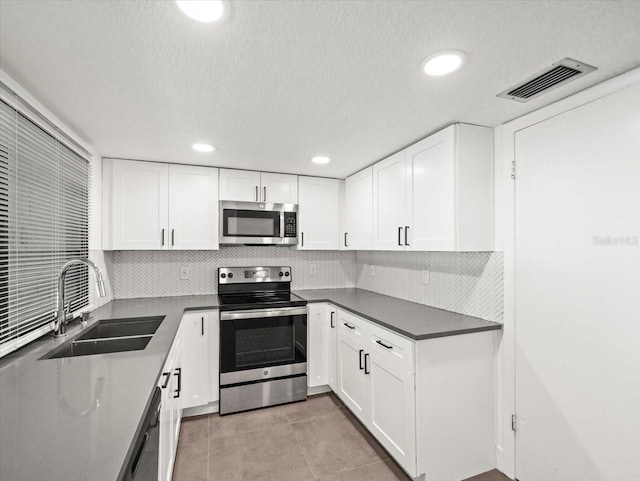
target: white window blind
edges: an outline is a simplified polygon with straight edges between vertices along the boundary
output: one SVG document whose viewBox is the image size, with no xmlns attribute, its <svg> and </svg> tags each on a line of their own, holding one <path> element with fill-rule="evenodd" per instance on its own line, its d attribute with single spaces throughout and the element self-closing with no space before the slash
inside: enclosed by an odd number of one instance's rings
<svg viewBox="0 0 640 481">
<path fill-rule="evenodd" d="M 68 259 L 88 256 L 88 207 L 89 165 L 87 160 L 64 144 L 60 137 L 42 128 L 3 100 L 0 100 L 0 356 L 14 350 L 35 338 L 51 330 L 56 300 L 56 283 L 58 270 Z M 66 298 L 71 304 L 71 312 L 88 305 L 88 274 L 86 266 L 77 266 L 68 272 L 66 279 Z"/>
</svg>

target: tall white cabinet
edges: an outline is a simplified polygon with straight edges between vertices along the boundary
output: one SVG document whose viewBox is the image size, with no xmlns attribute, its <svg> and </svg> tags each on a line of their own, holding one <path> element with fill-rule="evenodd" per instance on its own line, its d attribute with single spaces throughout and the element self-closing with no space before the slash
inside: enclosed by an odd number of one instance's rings
<svg viewBox="0 0 640 481">
<path fill-rule="evenodd" d="M 308 350 L 307 354 L 308 370 L 308 386 L 313 388 L 328 385 L 335 390 L 336 380 L 336 335 L 337 309 L 329 304 L 321 303 L 313 303 L 308 305 Z"/>
<path fill-rule="evenodd" d="M 298 193 L 299 197 L 298 248 L 302 250 L 338 250 L 339 246 L 340 226 L 340 194 L 339 189 L 340 181 L 336 179 L 313 177 L 301 177 L 297 178 L 299 184 Z"/>
<path fill-rule="evenodd" d="M 103 250 L 117 250 L 218 249 L 218 169 L 206 167 L 115 159 L 103 159 Z"/>
</svg>

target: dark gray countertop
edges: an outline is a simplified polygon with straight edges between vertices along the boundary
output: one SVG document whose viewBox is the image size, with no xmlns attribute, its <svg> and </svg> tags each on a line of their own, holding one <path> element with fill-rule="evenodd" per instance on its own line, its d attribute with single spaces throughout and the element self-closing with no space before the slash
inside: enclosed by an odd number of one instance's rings
<svg viewBox="0 0 640 481">
<path fill-rule="evenodd" d="M 89 320 L 89 326 L 101 319 L 133 317 L 166 316 L 145 350 L 61 359 L 39 360 L 42 356 L 85 329 L 74 323 L 68 330 L 68 338 L 61 340 L 46 336 L 0 360 L 0 479 L 9 481 L 114 481 L 118 479 L 153 393 L 184 312 L 190 310 L 205 310 L 218 308 L 218 295 L 115 300 L 95 310 Z M 499 324 L 358 289 L 297 290 L 296 294 L 311 302 L 327 301 L 410 338 L 417 340 L 482 331 L 501 329 Z"/>
<path fill-rule="evenodd" d="M 457 335 L 492 330 L 498 330 L 502 328 L 501 324 L 462 314 L 452 312 L 387 296 L 356 288 L 295 291 L 295 294 L 310 302 L 319 302 L 326 301 L 343 308 L 371 321 L 412 339 L 417 340 Z"/>
<path fill-rule="evenodd" d="M 5 481 L 117 481 L 160 375 L 184 311 L 218 308 L 217 295 L 164 298 L 115 300 L 92 312 L 89 325 L 100 319 L 129 317 L 166 316 L 146 348 L 138 351 L 47 360 L 38 359 L 79 332 L 80 325 L 70 325 L 68 339 L 58 340 L 46 336 L 0 360 L 0 480 Z"/>
</svg>

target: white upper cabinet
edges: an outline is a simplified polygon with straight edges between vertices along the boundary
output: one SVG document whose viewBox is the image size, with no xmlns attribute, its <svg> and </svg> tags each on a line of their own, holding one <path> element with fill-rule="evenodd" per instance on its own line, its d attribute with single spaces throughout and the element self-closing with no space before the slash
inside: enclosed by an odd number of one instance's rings
<svg viewBox="0 0 640 481">
<path fill-rule="evenodd" d="M 384 160 L 379 162 L 373 166 L 373 250 L 404 250 L 406 244 L 405 240 L 406 230 L 405 212 L 406 208 L 405 196 L 407 185 L 411 182 L 407 178 L 407 172 L 405 158 L 405 152 L 401 151 Z"/>
<path fill-rule="evenodd" d="M 116 159 L 103 159 L 103 248 L 107 250 L 150 250 L 168 248 L 168 165 L 163 163 L 145 162 Z"/>
<path fill-rule="evenodd" d="M 174 164 L 170 164 L 169 169 L 169 244 L 171 248 L 183 250 L 193 249 L 195 250 L 218 249 L 218 170 L 213 168 Z"/>
<path fill-rule="evenodd" d="M 205 167 L 114 159 L 103 159 L 103 250 L 218 249 L 218 208 L 217 203 L 218 169 Z"/>
<path fill-rule="evenodd" d="M 343 242 L 348 250 L 367 250 L 372 248 L 373 214 L 372 192 L 373 184 L 373 168 L 369 167 L 347 178 L 345 182 L 346 219 L 346 224 Z"/>
<path fill-rule="evenodd" d="M 220 169 L 219 187 L 219 196 L 220 200 L 238 201 L 261 201 L 260 184 L 260 172 L 252 171 L 224 169 Z"/>
<path fill-rule="evenodd" d="M 412 250 L 453 251 L 489 251 L 493 249 L 493 132 L 491 128 L 462 124 L 455 124 L 413 145 L 405 150 L 410 182 L 407 191 L 406 223 L 410 230 L 407 243 Z"/>
<path fill-rule="evenodd" d="M 271 203 L 298 204 L 298 176 L 294 175 L 262 172 L 260 175 L 261 179 L 261 201 Z"/>
<path fill-rule="evenodd" d="M 296 175 L 226 169 L 220 169 L 220 200 L 298 204 L 298 180 Z"/>
<path fill-rule="evenodd" d="M 298 248 L 306 250 L 338 250 L 339 246 L 340 222 L 339 180 L 333 179 L 300 176 L 298 180 L 299 184 L 299 230 Z"/>
<path fill-rule="evenodd" d="M 493 249 L 493 132 L 490 128 L 461 124 L 455 124 L 374 165 L 373 170 L 373 250 L 464 251 L 489 251 Z"/>
</svg>

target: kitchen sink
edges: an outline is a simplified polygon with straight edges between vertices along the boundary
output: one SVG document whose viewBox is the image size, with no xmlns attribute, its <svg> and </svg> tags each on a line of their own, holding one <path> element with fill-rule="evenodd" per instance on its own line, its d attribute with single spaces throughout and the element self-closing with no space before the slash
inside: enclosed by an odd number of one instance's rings
<svg viewBox="0 0 640 481">
<path fill-rule="evenodd" d="M 154 334 L 164 319 L 164 317 L 143 317 L 141 318 L 129 318 L 119 319 L 101 320 L 78 337 L 76 341 L 95 339 L 118 338 L 136 336 L 145 336 Z"/>
<path fill-rule="evenodd" d="M 66 344 L 63 348 L 54 350 L 53 352 L 43 357 L 42 359 L 51 359 L 82 356 L 98 354 L 103 354 L 128 351 L 143 350 L 149 342 L 152 336 L 143 336 L 123 338 L 94 340 L 80 341 L 76 341 Z"/>
<path fill-rule="evenodd" d="M 128 318 L 101 320 L 83 332 L 74 339 L 58 347 L 40 359 L 52 359 L 131 351 L 144 350 L 164 319 L 164 316 L 152 317 Z"/>
</svg>

